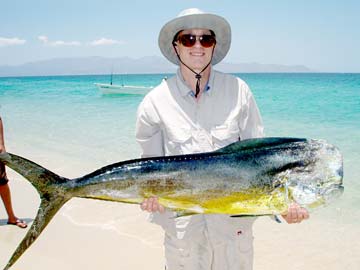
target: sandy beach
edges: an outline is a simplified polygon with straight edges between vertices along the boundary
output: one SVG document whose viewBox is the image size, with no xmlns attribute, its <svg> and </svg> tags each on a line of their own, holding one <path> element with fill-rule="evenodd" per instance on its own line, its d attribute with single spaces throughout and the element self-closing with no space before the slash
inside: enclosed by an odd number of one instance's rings
<svg viewBox="0 0 360 270">
<path fill-rule="evenodd" d="M 149 269 L 163 269 L 164 262 L 162 241 L 163 233 L 159 226 L 147 222 L 147 214 L 139 210 L 139 206 L 119 203 L 74 198 L 65 205 L 56 215 L 38 239 L 24 254 L 11 269 L 39 270 L 44 269 L 62 270 L 67 269 L 85 269 L 90 270 L 105 269 L 144 269 L 144 265 Z M 345 224 L 339 212 L 336 219 L 328 220 L 314 215 L 306 222 L 296 225 L 278 224 L 266 217 L 259 218 L 254 225 L 255 245 L 255 258 L 254 269 L 262 270 L 269 269 L 316 269 L 320 270 L 357 269 L 360 265 L 360 247 L 359 243 L 360 227 L 350 224 Z M 13 171 L 8 170 L 13 196 L 14 206 L 19 216 L 26 219 L 30 224 L 35 216 L 39 203 L 39 199 L 35 189 L 24 179 Z M 14 250 L 25 234 L 27 230 L 21 230 L 13 226 L 8 226 L 5 219 L 0 219 L 0 267 L 4 267 Z M 6 216 L 4 210 L 0 206 L 0 217 Z"/>
</svg>

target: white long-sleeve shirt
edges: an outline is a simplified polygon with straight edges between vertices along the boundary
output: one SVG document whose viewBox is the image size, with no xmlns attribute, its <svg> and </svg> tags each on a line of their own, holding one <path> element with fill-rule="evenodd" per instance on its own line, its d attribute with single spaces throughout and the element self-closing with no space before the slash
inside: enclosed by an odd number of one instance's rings
<svg viewBox="0 0 360 270">
<path fill-rule="evenodd" d="M 186 85 L 179 71 L 176 76 L 164 81 L 147 95 L 139 106 L 136 125 L 136 138 L 142 149 L 142 157 L 196 153 L 216 150 L 238 140 L 263 136 L 263 126 L 259 111 L 252 94 L 246 83 L 237 77 L 215 71 L 211 72 L 207 86 L 199 101 L 194 98 L 193 91 Z"/>
</svg>

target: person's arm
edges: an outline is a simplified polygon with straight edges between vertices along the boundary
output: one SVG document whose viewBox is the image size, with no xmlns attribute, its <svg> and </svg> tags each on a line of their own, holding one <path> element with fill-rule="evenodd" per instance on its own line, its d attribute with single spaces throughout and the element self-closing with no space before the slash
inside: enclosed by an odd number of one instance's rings
<svg viewBox="0 0 360 270">
<path fill-rule="evenodd" d="M 142 157 L 164 156 L 163 145 L 163 138 L 161 130 L 159 123 L 159 119 L 152 105 L 151 100 L 145 98 L 143 102 L 140 105 L 137 112 L 136 129 L 136 139 L 140 146 L 142 150 Z M 139 205 L 143 211 L 165 213 L 165 208 L 159 204 L 157 197 L 153 197 L 146 199 Z"/>
<path fill-rule="evenodd" d="M 239 102 L 241 103 L 241 111 L 238 124 L 240 131 L 240 136 L 241 140 L 253 138 L 257 138 L 264 137 L 264 129 L 261 116 L 257 105 L 252 93 L 247 85 L 243 82 L 239 80 L 240 88 L 241 98 Z"/>
<path fill-rule="evenodd" d="M 155 109 L 154 108 L 150 98 L 146 97 L 143 101 L 139 106 L 137 113 L 136 126 L 135 137 L 136 135 L 136 140 L 140 146 L 142 151 L 141 157 L 145 157 L 164 156 L 163 144 L 164 145 L 162 132 L 160 126 L 160 120 Z"/>
<path fill-rule="evenodd" d="M 4 133 L 3 129 L 3 125 L 1 117 L 0 118 L 0 153 L 6 152 L 5 145 Z"/>
</svg>

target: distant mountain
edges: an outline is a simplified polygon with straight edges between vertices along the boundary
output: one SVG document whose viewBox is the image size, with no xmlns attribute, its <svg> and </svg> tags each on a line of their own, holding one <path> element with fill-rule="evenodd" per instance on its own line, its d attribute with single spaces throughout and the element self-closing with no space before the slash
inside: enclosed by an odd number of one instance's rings
<svg viewBox="0 0 360 270">
<path fill-rule="evenodd" d="M 237 64 L 231 63 L 220 63 L 215 67 L 219 70 L 230 73 L 299 73 L 314 72 L 316 71 L 312 70 L 305 66 L 301 65 L 290 65 L 292 66 L 287 65 L 271 64 L 249 63 L 241 63 Z"/>
<path fill-rule="evenodd" d="M 137 59 L 127 57 L 115 58 L 95 57 L 73 58 L 59 58 L 33 62 L 26 63 L 21 65 L 13 66 L 0 66 L 0 77 L 11 76 L 37 76 L 60 75 L 82 75 L 105 74 L 110 74 L 112 68 L 114 74 L 131 74 L 160 73 L 174 73 L 176 70 L 176 66 L 168 62 L 165 58 L 157 56 L 150 56 Z M 225 72 L 238 73 L 245 72 L 311 72 L 313 71 L 304 66 L 291 66 L 270 64 L 248 63 L 241 63 L 237 64 L 231 63 L 221 63 L 216 65 L 216 69 Z"/>
</svg>

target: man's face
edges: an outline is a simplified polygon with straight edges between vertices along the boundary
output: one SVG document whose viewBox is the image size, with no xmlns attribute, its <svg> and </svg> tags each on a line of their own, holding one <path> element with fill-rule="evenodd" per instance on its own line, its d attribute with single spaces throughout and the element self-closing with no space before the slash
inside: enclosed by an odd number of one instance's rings
<svg viewBox="0 0 360 270">
<path fill-rule="evenodd" d="M 184 35 L 192 35 L 196 36 L 196 41 L 194 45 L 190 47 L 184 46 L 181 41 L 177 40 L 176 43 L 176 48 L 179 55 L 182 61 L 192 69 L 197 72 L 201 72 L 204 67 L 211 61 L 212 53 L 215 44 L 209 47 L 205 47 L 199 42 L 199 37 L 205 35 L 211 35 L 210 30 L 206 29 L 188 29 L 182 31 L 178 34 L 178 38 Z M 183 65 L 182 63 L 179 64 Z"/>
</svg>

